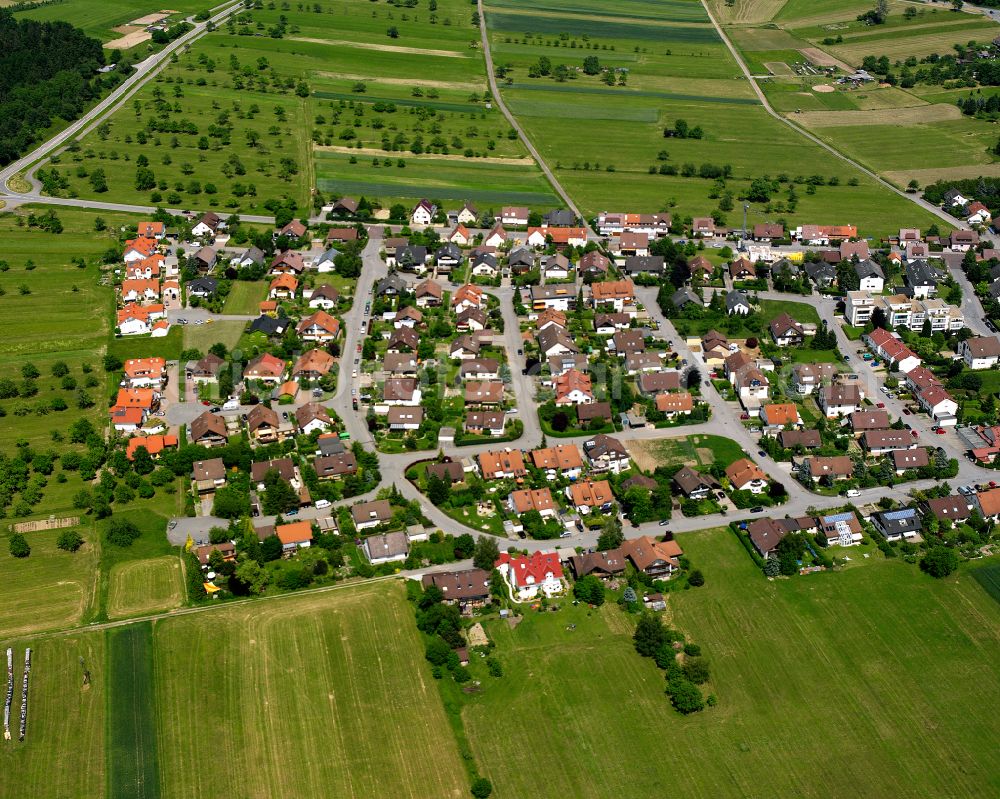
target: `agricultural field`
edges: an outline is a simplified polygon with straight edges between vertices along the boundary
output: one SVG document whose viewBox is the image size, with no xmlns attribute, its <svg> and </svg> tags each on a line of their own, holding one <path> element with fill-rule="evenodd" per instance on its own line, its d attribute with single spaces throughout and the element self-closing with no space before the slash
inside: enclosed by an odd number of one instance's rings
<svg viewBox="0 0 1000 799">
<path fill-rule="evenodd" d="M 679 544 L 706 577 L 705 588 L 669 594 L 667 621 L 700 646 L 713 671 L 705 691 L 718 697 L 718 705 L 684 718 L 670 710 L 660 670 L 632 650 L 632 623 L 613 603 L 595 611 L 564 605 L 560 613 L 531 613 L 513 630 L 503 621 L 486 626 L 506 676 L 466 701 L 462 720 L 481 768 L 503 797 L 541 793 L 584 797 L 620 794 L 824 796 L 976 797 L 1000 791 L 995 722 L 988 698 L 1000 690 L 1000 678 L 990 666 L 1000 654 L 1000 607 L 966 571 L 939 583 L 900 561 L 870 560 L 845 571 L 772 582 L 765 580 L 728 529 L 678 535 Z M 546 762 L 544 770 L 517 767 L 524 762 Z M 546 725 L 522 724 L 529 717 L 545 716 Z"/>
<path fill-rule="evenodd" d="M 97 582 L 98 548 L 90 519 L 84 519 L 82 524 L 74 528 L 84 536 L 85 544 L 75 553 L 63 551 L 55 545 L 61 530 L 36 531 L 24 534 L 31 548 L 31 555 L 24 559 L 13 558 L 7 553 L 7 524 L 0 542 L 0 582 L 4 587 L 3 613 L 0 617 L 0 639 L 53 629 L 71 627 L 85 619 L 92 610 Z"/>
<path fill-rule="evenodd" d="M 109 576 L 108 613 L 109 618 L 120 618 L 157 612 L 177 608 L 182 602 L 182 582 L 180 562 L 177 557 L 165 556 L 157 558 L 123 562 L 113 565 Z"/>
<path fill-rule="evenodd" d="M 901 198 L 891 196 L 842 160 L 822 151 L 765 112 L 722 43 L 699 3 L 675 0 L 665 10 L 658 4 L 631 2 L 625 20 L 601 15 L 598 10 L 569 11 L 556 4 L 539 16 L 488 1 L 486 13 L 496 63 L 508 67 L 501 89 L 506 101 L 563 185 L 587 215 L 623 207 L 646 211 L 670 210 L 680 215 L 730 214 L 719 208 L 723 194 L 740 195 L 755 177 L 786 175 L 793 179 L 805 169 L 836 181 L 809 194 L 802 191 L 792 212 L 778 195 L 766 203 L 752 203 L 748 220 L 764 221 L 779 213 L 791 223 L 816 220 L 858 222 L 867 235 L 883 235 L 898 227 L 899 219 L 912 219 L 915 225 L 929 225 L 930 217 Z M 680 119 L 702 130 L 702 138 L 666 136 Z M 727 165 L 733 174 L 720 188 L 714 176 Z M 773 37 L 767 47 L 786 47 L 786 41 Z M 550 76 L 539 74 L 547 58 Z M 579 121 L 586 119 L 586 133 L 581 135 Z"/>
<path fill-rule="evenodd" d="M 83 139 L 78 150 L 61 156 L 58 183 L 49 181 L 48 189 L 65 195 L 185 207 L 263 213 L 267 200 L 292 199 L 305 214 L 313 184 L 330 195 L 356 194 L 390 204 L 431 195 L 445 200 L 482 198 L 481 202 L 518 203 L 549 207 L 554 201 L 553 192 L 499 112 L 490 105 L 481 51 L 469 45 L 477 36 L 468 5 L 457 0 L 440 0 L 434 12 L 424 14 L 352 0 L 344 4 L 310 3 L 296 9 L 256 8 L 203 38 L 141 91 L 135 100 Z M 286 23 L 281 39 L 251 35 L 260 26 L 272 31 L 284 18 Z"/>
<path fill-rule="evenodd" d="M 159 795 L 155 693 L 153 678 L 153 627 L 150 621 L 107 630 L 106 686 L 108 715 L 106 755 L 108 796 L 141 799 L 156 799 Z"/>
<path fill-rule="evenodd" d="M 86 632 L 78 634 L 2 643 L 3 652 L 9 645 L 14 648 L 15 673 L 19 682 L 22 671 L 25 644 L 32 648 L 27 736 L 24 742 L 16 742 L 16 717 L 11 719 L 15 741 L 0 741 L 0 799 L 64 799 L 68 797 L 100 797 L 105 795 L 105 727 L 106 685 L 104 679 L 105 638 L 102 632 Z M 14 714 L 20 711 L 20 688 L 15 691 Z M 92 673 L 90 684 L 84 684 L 84 670 Z"/>
<path fill-rule="evenodd" d="M 932 53 L 951 53 L 955 44 L 965 45 L 969 40 L 989 41 L 1000 32 L 1000 27 L 979 14 L 957 14 L 946 8 L 919 7 L 911 3 L 891 2 L 885 24 L 873 26 L 857 21 L 857 15 L 872 8 L 870 3 L 838 0 L 805 3 L 793 0 L 777 8 L 755 3 L 756 13 L 749 16 L 742 3 L 715 9 L 753 74 L 774 76 L 758 81 L 773 107 L 863 165 L 902 188 L 914 180 L 922 186 L 940 179 L 1000 175 L 1000 164 L 991 151 L 998 138 L 992 123 L 963 116 L 953 100 L 968 93 L 925 86 L 905 88 L 868 85 L 853 87 L 836 85 L 822 70 L 832 64 L 848 70 L 860 65 L 865 56 L 887 56 L 892 62 L 921 58 Z M 760 15 L 768 7 L 774 19 Z M 911 18 L 903 15 L 910 8 Z"/>
<path fill-rule="evenodd" d="M 161 11 L 162 6 L 145 0 L 116 0 L 112 3 L 105 0 L 61 0 L 49 5 L 44 5 L 18 12 L 16 17 L 41 21 L 66 21 L 83 30 L 89 35 L 102 41 L 107 42 L 120 38 L 122 33 L 113 29 Z M 206 10 L 218 5 L 217 0 L 172 0 L 168 9 L 174 13 L 168 18 L 168 24 L 179 21 L 188 15 Z M 12 3 L 0 2 L 0 7 Z"/>
<path fill-rule="evenodd" d="M 424 655 L 402 585 L 392 582 L 244 605 L 157 622 L 155 633 L 157 735 L 162 797 L 226 797 L 236 795 L 455 797 L 468 795 L 467 778 Z M 220 782 L 212 769 L 190 768 L 203 748 L 203 740 L 191 730 L 212 729 L 216 756 L 229 764 L 227 780 Z"/>
</svg>

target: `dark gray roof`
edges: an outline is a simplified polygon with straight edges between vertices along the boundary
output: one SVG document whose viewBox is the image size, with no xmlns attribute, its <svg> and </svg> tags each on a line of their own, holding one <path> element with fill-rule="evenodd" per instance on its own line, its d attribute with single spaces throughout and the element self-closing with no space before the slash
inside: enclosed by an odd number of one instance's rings
<svg viewBox="0 0 1000 799">
<path fill-rule="evenodd" d="M 529 248 L 521 246 L 515 248 L 509 253 L 508 262 L 511 266 L 520 265 L 524 265 L 532 268 L 534 264 L 534 254 Z"/>
<path fill-rule="evenodd" d="M 376 294 L 380 295 L 395 293 L 399 293 L 405 291 L 407 286 L 406 282 L 396 274 L 391 274 L 378 282 L 376 289 Z"/>
<path fill-rule="evenodd" d="M 213 293 L 217 290 L 218 280 L 210 277 L 200 277 L 190 281 L 187 285 L 188 292 L 192 291 L 209 293 Z"/>
<path fill-rule="evenodd" d="M 700 306 L 703 305 L 702 299 L 691 289 L 686 287 L 680 289 L 673 294 L 671 299 L 675 307 L 679 309 L 688 304 L 694 303 Z"/>
<path fill-rule="evenodd" d="M 930 266 L 927 261 L 919 260 L 906 264 L 905 271 L 907 284 L 911 287 L 923 286 L 928 287 L 935 287 L 941 278 L 940 274 L 937 270 Z"/>
<path fill-rule="evenodd" d="M 734 290 L 727 292 L 725 298 L 726 310 L 731 312 L 737 307 L 741 305 L 751 306 L 751 303 L 748 297 L 744 292 Z"/>
<path fill-rule="evenodd" d="M 665 260 L 663 256 L 653 255 L 648 256 L 627 256 L 624 269 L 627 273 L 632 274 L 645 273 L 662 274 L 665 270 Z"/>
<path fill-rule="evenodd" d="M 866 259 L 855 264 L 855 271 L 859 278 L 863 279 L 870 277 L 876 277 L 884 279 L 885 277 L 883 270 L 878 264 L 870 259 Z"/>
<path fill-rule="evenodd" d="M 577 217 L 571 211 L 565 210 L 551 210 L 543 216 L 543 220 L 548 224 L 554 226 L 575 226 L 577 223 Z"/>
<path fill-rule="evenodd" d="M 809 277 L 816 283 L 822 285 L 827 285 L 833 282 L 836 277 L 836 269 L 833 265 L 823 262 L 812 262 L 806 264 L 804 268 Z"/>
<path fill-rule="evenodd" d="M 438 261 L 442 258 L 449 258 L 457 260 L 460 260 L 462 256 L 461 248 L 453 242 L 447 242 L 438 248 L 435 252 L 435 257 Z"/>
<path fill-rule="evenodd" d="M 396 253 L 396 261 L 401 266 L 407 266 L 422 265 L 426 263 L 427 255 L 427 248 L 420 245 L 410 245 L 405 247 L 398 249 Z"/>
<path fill-rule="evenodd" d="M 277 318 L 266 315 L 262 315 L 251 323 L 249 330 L 250 333 L 261 332 L 269 336 L 273 336 L 282 334 L 287 326 L 288 322 L 287 317 L 279 317 Z"/>
</svg>

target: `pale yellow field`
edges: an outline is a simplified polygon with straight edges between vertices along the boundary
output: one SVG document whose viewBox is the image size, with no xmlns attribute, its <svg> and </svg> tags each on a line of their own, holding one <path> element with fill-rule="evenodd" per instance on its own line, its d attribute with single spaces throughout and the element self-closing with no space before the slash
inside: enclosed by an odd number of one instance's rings
<svg viewBox="0 0 1000 799">
<path fill-rule="evenodd" d="M 961 112 L 957 107 L 943 104 L 930 104 L 922 106 L 874 111 L 811 111 L 795 115 L 796 122 L 810 128 L 867 125 L 915 125 L 963 118 Z"/>
<path fill-rule="evenodd" d="M 917 180 L 920 185 L 924 186 L 940 180 L 951 180 L 972 179 L 980 177 L 1000 177 L 1000 163 L 992 163 L 951 167 L 907 170 L 888 171 L 882 174 L 889 180 L 899 185 L 905 185 L 911 180 Z"/>
<path fill-rule="evenodd" d="M 133 561 L 115 564 L 109 576 L 108 605 L 107 611 L 110 618 L 120 618 L 173 609 L 181 605 L 182 599 L 182 583 L 179 559 L 170 555 L 157 558 Z"/>
</svg>

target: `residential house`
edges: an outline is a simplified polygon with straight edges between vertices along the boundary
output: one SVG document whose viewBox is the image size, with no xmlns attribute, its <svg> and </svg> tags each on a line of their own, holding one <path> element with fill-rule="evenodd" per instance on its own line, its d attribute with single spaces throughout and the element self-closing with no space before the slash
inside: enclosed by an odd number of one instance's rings
<svg viewBox="0 0 1000 799">
<path fill-rule="evenodd" d="M 335 248 L 330 247 L 325 250 L 313 260 L 313 267 L 319 273 L 324 274 L 336 271 L 336 259 L 341 253 Z"/>
<path fill-rule="evenodd" d="M 345 228 L 332 228 L 328 230 L 324 245 L 329 246 L 333 242 L 351 242 L 359 240 L 359 233 L 357 228 L 351 227 Z"/>
<path fill-rule="evenodd" d="M 742 405 L 748 412 L 752 410 L 756 411 L 769 396 L 769 380 L 756 365 L 752 363 L 742 367 L 732 375 L 731 381 Z"/>
<path fill-rule="evenodd" d="M 415 431 L 419 429 L 424 419 L 424 411 L 423 407 L 415 407 L 399 405 L 394 405 L 389 407 L 386 416 L 386 423 L 390 431 Z"/>
<path fill-rule="evenodd" d="M 276 277 L 269 283 L 268 299 L 290 299 L 294 298 L 297 292 L 299 283 L 295 277 L 289 274 L 281 274 Z"/>
<path fill-rule="evenodd" d="M 530 214 L 529 209 L 525 207 L 502 207 L 499 222 L 504 225 L 520 226 L 527 227 Z"/>
<path fill-rule="evenodd" d="M 539 331 L 537 337 L 540 354 L 543 358 L 550 358 L 557 355 L 577 354 L 581 351 L 575 341 L 569 337 L 565 330 L 555 325 L 551 325 Z"/>
<path fill-rule="evenodd" d="M 799 415 L 797 407 L 794 403 L 769 403 L 761 406 L 760 416 L 766 430 L 770 432 L 775 432 L 787 427 L 793 427 L 801 425 L 802 421 Z"/>
<path fill-rule="evenodd" d="M 609 402 L 595 402 L 591 403 L 578 405 L 576 409 L 578 421 L 581 426 L 587 425 L 599 421 L 610 423 L 612 419 L 612 414 L 611 407 Z"/>
<path fill-rule="evenodd" d="M 206 212 L 192 228 L 191 233 L 192 237 L 200 239 L 209 238 L 214 238 L 218 231 L 225 227 L 222 218 L 214 212 Z"/>
<path fill-rule="evenodd" d="M 471 240 L 471 235 L 465 224 L 459 223 L 445 236 L 445 241 L 452 244 L 462 247 L 467 246 Z"/>
<path fill-rule="evenodd" d="M 200 461 L 192 462 L 192 479 L 199 494 L 209 493 L 226 484 L 227 470 L 221 457 Z"/>
<path fill-rule="evenodd" d="M 727 315 L 748 315 L 752 309 L 752 305 L 749 298 L 745 292 L 735 290 L 727 292 L 725 296 L 725 303 Z"/>
<path fill-rule="evenodd" d="M 502 552 L 495 566 L 510 587 L 513 594 L 520 602 L 535 599 L 539 593 L 548 598 L 563 592 L 563 571 L 557 554 L 549 552 L 535 552 L 528 556 L 513 556 L 506 552 Z"/>
<path fill-rule="evenodd" d="M 408 290 L 407 283 L 397 273 L 391 273 L 377 282 L 375 290 L 376 296 L 381 297 L 396 297 Z"/>
<path fill-rule="evenodd" d="M 698 501 L 712 497 L 713 491 L 721 488 L 719 482 L 711 475 L 701 473 L 685 465 L 674 474 L 672 480 L 679 490 L 689 499 Z"/>
<path fill-rule="evenodd" d="M 567 444 L 541 448 L 531 451 L 530 455 L 534 466 L 539 469 L 558 472 L 561 476 L 574 479 L 582 473 L 583 463 L 579 448 L 574 444 Z"/>
<path fill-rule="evenodd" d="M 710 217 L 704 217 L 702 218 L 694 218 L 692 221 L 692 236 L 701 238 L 704 237 L 712 237 L 716 235 L 715 221 Z"/>
<path fill-rule="evenodd" d="M 388 522 L 392 519 L 392 508 L 388 500 L 383 499 L 360 503 L 351 506 L 352 519 L 358 531 L 372 528 Z"/>
<path fill-rule="evenodd" d="M 827 478 L 832 481 L 852 479 L 854 471 L 854 466 L 850 457 L 846 455 L 841 456 L 823 457 L 818 456 L 806 458 L 802 463 L 802 469 L 806 476 L 816 480 Z"/>
<path fill-rule="evenodd" d="M 787 313 L 783 312 L 770 322 L 769 328 L 772 336 L 777 346 L 782 347 L 794 345 L 799 345 L 803 343 L 805 335 L 803 327 L 793 319 Z"/>
<path fill-rule="evenodd" d="M 537 248 L 547 247 L 550 242 L 555 246 L 584 247 L 587 242 L 587 229 L 580 227 L 546 227 L 542 228 L 528 227 L 526 242 L 529 246 Z"/>
<path fill-rule="evenodd" d="M 302 254 L 297 251 L 286 250 L 275 255 L 270 264 L 269 271 L 270 275 L 287 274 L 300 275 L 305 269 L 305 263 Z"/>
<path fill-rule="evenodd" d="M 877 293 L 881 293 L 884 288 L 885 275 L 881 267 L 875 262 L 867 258 L 854 265 L 854 269 L 859 279 L 860 283 L 859 287 L 860 291 L 865 291 Z"/>
<path fill-rule="evenodd" d="M 438 283 L 428 278 L 415 286 L 415 301 L 417 306 L 423 308 L 440 306 L 443 298 L 443 289 Z"/>
<path fill-rule="evenodd" d="M 243 380 L 254 380 L 277 385 L 283 382 L 286 368 L 284 361 L 269 353 L 264 353 L 248 363 L 243 372 Z"/>
<path fill-rule="evenodd" d="M 483 310 L 476 308 L 469 308 L 456 315 L 455 326 L 457 330 L 465 332 L 472 332 L 484 330 L 488 327 L 489 321 L 487 314 Z"/>
<path fill-rule="evenodd" d="M 478 357 L 481 346 L 479 340 L 469 335 L 462 335 L 455 339 L 452 343 L 449 349 L 449 357 L 453 359 L 462 360 L 471 360 Z"/>
<path fill-rule="evenodd" d="M 224 419 L 218 415 L 206 410 L 188 424 L 188 439 L 190 443 L 208 447 L 223 446 L 228 443 L 228 433 Z"/>
<path fill-rule="evenodd" d="M 870 333 L 864 335 L 864 340 L 876 355 L 888 363 L 893 364 L 903 373 L 907 373 L 921 364 L 921 359 L 914 353 L 897 337 L 882 328 L 878 328 Z"/>
<path fill-rule="evenodd" d="M 331 311 L 337 307 L 339 300 L 339 290 L 328 284 L 323 284 L 312 290 L 308 300 L 309 307 L 315 309 L 321 309 L 325 311 Z"/>
<path fill-rule="evenodd" d="M 187 283 L 187 293 L 189 297 L 196 297 L 203 299 L 213 296 L 217 292 L 218 283 L 217 279 L 205 276 L 201 276 Z"/>
<path fill-rule="evenodd" d="M 827 288 L 833 285 L 837 277 L 836 267 L 830 263 L 822 262 L 809 262 L 804 266 L 804 270 L 809 277 L 818 288 Z"/>
<path fill-rule="evenodd" d="M 756 270 L 754 264 L 748 259 L 744 257 L 739 257 L 732 262 L 729 267 L 730 274 L 733 280 L 750 280 L 756 278 Z"/>
<path fill-rule="evenodd" d="M 555 406 L 581 405 L 593 403 L 595 399 L 590 377 L 575 369 L 571 369 L 554 379 Z"/>
<path fill-rule="evenodd" d="M 599 282 L 591 284 L 591 300 L 594 310 L 609 306 L 616 312 L 623 312 L 626 306 L 635 305 L 635 287 L 633 282 L 627 279 L 612 281 Z"/>
<path fill-rule="evenodd" d="M 164 449 L 169 448 L 177 448 L 179 439 L 174 435 L 167 435 L 153 434 L 155 435 L 137 436 L 129 439 L 126 448 L 126 456 L 129 461 L 133 461 L 139 448 L 144 448 L 153 460 L 157 460 Z"/>
<path fill-rule="evenodd" d="M 996 336 L 979 336 L 967 339 L 960 342 L 958 351 L 968 368 L 976 370 L 995 368 L 1000 360 L 1000 339 Z"/>
<path fill-rule="evenodd" d="M 625 539 L 622 543 L 620 549 L 624 557 L 630 562 L 636 570 L 642 572 L 655 579 L 668 580 L 672 574 L 681 568 L 679 558 L 683 555 L 683 551 L 675 540 L 663 541 L 657 541 L 648 535 L 642 537 Z"/>
<path fill-rule="evenodd" d="M 725 473 L 731 485 L 735 490 L 746 491 L 756 494 L 762 493 L 768 484 L 768 477 L 759 466 L 748 458 L 741 458 L 726 468 Z"/>
<path fill-rule="evenodd" d="M 864 327 L 871 319 L 876 303 L 869 290 L 860 290 L 858 291 L 848 291 L 845 303 L 845 319 L 852 327 Z"/>
<path fill-rule="evenodd" d="M 575 288 L 572 284 L 550 284 L 546 285 L 531 286 L 529 290 L 532 309 L 537 312 L 549 308 L 565 312 L 574 308 L 577 294 Z"/>
<path fill-rule="evenodd" d="M 692 305 L 699 308 L 703 307 L 704 303 L 702 297 L 690 288 L 683 287 L 675 291 L 671 297 L 671 301 L 678 310 L 681 310 L 687 306 Z"/>
<path fill-rule="evenodd" d="M 253 407 L 247 415 L 247 428 L 252 439 L 257 443 L 271 443 L 279 440 L 281 436 L 281 427 L 278 414 L 273 410 L 261 404 Z"/>
<path fill-rule="evenodd" d="M 462 225 L 471 225 L 477 223 L 479 218 L 479 214 L 475 206 L 467 202 L 466 202 L 456 216 L 456 221 Z"/>
<path fill-rule="evenodd" d="M 698 277 L 705 279 L 709 279 L 714 275 L 716 268 L 708 258 L 702 255 L 697 255 L 688 260 L 687 264 L 692 279 Z"/>
<path fill-rule="evenodd" d="M 490 573 L 484 570 L 474 568 L 460 571 L 427 573 L 420 579 L 425 590 L 432 586 L 440 590 L 447 604 L 457 603 L 464 612 L 490 603 Z"/>
<path fill-rule="evenodd" d="M 478 358 L 463 361 L 459 370 L 459 375 L 462 380 L 499 380 L 499 363 L 496 359 L 490 358 Z"/>
<path fill-rule="evenodd" d="M 628 451 L 620 440 L 605 434 L 599 434 L 584 443 L 584 452 L 588 463 L 591 469 L 596 472 L 608 472 L 616 474 L 626 471 L 630 468 L 630 460 Z"/>
<path fill-rule="evenodd" d="M 578 271 L 581 277 L 587 280 L 594 280 L 603 278 L 607 274 L 610 264 L 610 260 L 596 249 L 583 255 L 580 260 L 578 266 Z"/>
<path fill-rule="evenodd" d="M 465 481 L 465 472 L 461 462 L 455 461 L 447 461 L 439 463 L 431 463 L 427 465 L 426 473 L 428 477 L 435 477 L 443 480 L 449 484 L 456 483 L 461 483 Z"/>
<path fill-rule="evenodd" d="M 367 558 L 372 565 L 394 562 L 405 561 L 409 554 L 409 540 L 405 532 L 391 532 L 367 537 L 364 541 L 363 548 Z"/>
<path fill-rule="evenodd" d="M 786 449 L 796 449 L 800 447 L 804 449 L 818 449 L 822 444 L 820 433 L 816 430 L 783 430 L 778 433 L 778 441 L 781 446 Z"/>
<path fill-rule="evenodd" d="M 499 270 L 496 256 L 492 253 L 484 252 L 479 252 L 474 254 L 470 260 L 472 276 L 492 278 L 497 276 Z"/>
<path fill-rule="evenodd" d="M 956 425 L 956 415 L 958 408 L 958 404 L 947 391 L 939 386 L 931 386 L 917 394 L 918 404 L 941 426 Z"/>
<path fill-rule="evenodd" d="M 553 325 L 562 330 L 566 330 L 567 326 L 567 317 L 564 312 L 554 309 L 546 309 L 537 316 L 535 323 L 536 331 L 541 331 L 548 327 Z"/>
<path fill-rule="evenodd" d="M 304 435 L 308 435 L 316 431 L 327 432 L 333 427 L 334 423 L 327 409 L 318 402 L 309 402 L 297 408 L 294 415 L 299 432 Z"/>
<path fill-rule="evenodd" d="M 624 329 L 614 333 L 608 345 L 609 351 L 615 352 L 620 358 L 624 358 L 632 354 L 645 352 L 645 343 L 642 331 L 635 329 Z"/>
<path fill-rule="evenodd" d="M 770 242 L 774 240 L 785 238 L 784 226 L 776 223 L 762 223 L 755 224 L 752 230 L 752 234 L 755 241 L 764 242 Z"/>
<path fill-rule="evenodd" d="M 546 487 L 539 489 L 521 489 L 513 491 L 508 495 L 507 504 L 511 512 L 519 515 L 533 510 L 538 512 L 543 517 L 550 517 L 554 518 L 557 514 L 557 507 L 551 495 L 550 489 Z"/>
<path fill-rule="evenodd" d="M 967 521 L 971 514 L 973 500 L 961 494 L 957 494 L 944 497 L 928 499 L 923 504 L 927 512 L 931 514 L 941 522 L 947 521 L 957 524 Z"/>
<path fill-rule="evenodd" d="M 125 382 L 129 388 L 161 388 L 167 381 L 166 360 L 159 357 L 132 359 L 127 360 L 123 367 Z"/>
<path fill-rule="evenodd" d="M 903 508 L 898 510 L 874 512 L 871 516 L 871 521 L 876 530 L 889 542 L 915 538 L 922 533 L 922 523 L 916 508 Z"/>
<path fill-rule="evenodd" d="M 623 574 L 626 567 L 626 562 L 621 549 L 611 549 L 611 550 L 591 552 L 570 556 L 569 561 L 574 575 L 577 580 L 589 575 L 594 575 L 603 580 Z"/>
<path fill-rule="evenodd" d="M 451 241 L 440 246 L 434 253 L 434 261 L 439 270 L 443 267 L 449 271 L 461 263 L 463 255 L 458 243 Z"/>
<path fill-rule="evenodd" d="M 262 333 L 269 338 L 274 338 L 283 335 L 289 323 L 288 317 L 282 316 L 272 316 L 266 313 L 262 313 L 262 315 L 249 324 L 248 332 L 252 334 L 258 332 Z"/>
<path fill-rule="evenodd" d="M 663 360 L 657 353 L 649 352 L 629 353 L 625 359 L 625 370 L 628 375 L 636 375 L 642 373 L 662 371 L 663 365 Z"/>
<path fill-rule="evenodd" d="M 930 457 L 927 448 L 923 447 L 918 447 L 913 449 L 897 449 L 890 452 L 889 455 L 893 465 L 894 470 L 897 475 L 903 475 L 907 470 L 920 469 L 930 465 Z"/>
<path fill-rule="evenodd" d="M 480 471 L 484 480 L 526 477 L 527 473 L 521 451 L 506 449 L 508 450 L 489 451 L 479 454 L 479 461 Z"/>
<path fill-rule="evenodd" d="M 401 405 L 415 407 L 421 404 L 422 393 L 415 378 L 407 377 L 391 377 L 386 379 L 383 388 L 383 402 L 387 405 Z"/>
<path fill-rule="evenodd" d="M 451 308 L 453 312 L 457 314 L 470 308 L 482 308 L 485 303 L 483 290 L 470 284 L 465 284 L 455 291 L 451 298 Z"/>
<path fill-rule="evenodd" d="M 792 368 L 792 384 L 797 394 L 805 396 L 811 394 L 826 381 L 830 381 L 836 373 L 836 367 L 829 363 L 820 363 L 816 364 L 795 364 Z"/>
<path fill-rule="evenodd" d="M 746 529 L 751 542 L 762 558 L 766 560 L 776 556 L 777 547 L 780 542 L 791 530 L 782 525 L 780 521 L 769 518 L 764 518 L 750 521 Z"/>
<path fill-rule="evenodd" d="M 835 418 L 848 415 L 861 409 L 861 405 L 863 398 L 860 389 L 857 385 L 831 384 L 821 388 L 817 402 L 827 418 Z"/>
<path fill-rule="evenodd" d="M 417 203 L 411 212 L 410 217 L 411 224 L 425 226 L 431 225 L 434 217 L 437 212 L 437 207 L 424 198 Z"/>
<path fill-rule="evenodd" d="M 426 247 L 419 245 L 408 245 L 397 249 L 395 257 L 395 264 L 400 270 L 415 273 L 422 276 L 427 270 L 427 264 L 431 257 Z M 457 245 L 446 244 L 444 247 L 455 247 L 457 251 Z"/>
<path fill-rule="evenodd" d="M 499 407 L 503 401 L 503 383 L 499 381 L 468 381 L 464 388 L 464 401 L 466 406 L 481 407 Z"/>
<path fill-rule="evenodd" d="M 665 256 L 655 255 L 647 255 L 645 256 L 629 256 L 625 258 L 624 268 L 624 272 L 630 276 L 645 274 L 657 276 L 663 276 L 666 272 Z"/>
<path fill-rule="evenodd" d="M 1000 488 L 994 488 L 986 490 L 978 491 L 975 497 L 975 501 L 977 508 L 984 519 L 990 522 L 995 522 L 1000 520 Z"/>
<path fill-rule="evenodd" d="M 575 214 L 571 211 L 563 209 L 553 209 L 542 216 L 542 223 L 543 227 L 570 227 L 576 225 L 578 220 Z"/>
<path fill-rule="evenodd" d="M 826 546 L 838 545 L 843 546 L 850 546 L 860 544 L 863 538 L 863 531 L 860 521 L 852 510 L 839 513 L 821 516 L 818 519 L 818 526 L 817 539 Z"/>
<path fill-rule="evenodd" d="M 312 314 L 302 319 L 296 327 L 299 337 L 304 341 L 312 341 L 328 343 L 336 339 L 340 332 L 340 322 L 323 310 L 317 310 Z"/>
<path fill-rule="evenodd" d="M 637 381 L 639 392 L 647 396 L 653 396 L 662 392 L 679 391 L 681 387 L 680 372 L 676 371 L 660 371 L 658 372 L 640 374 Z"/>
<path fill-rule="evenodd" d="M 899 430 L 890 429 L 886 430 L 868 430 L 861 434 L 861 446 L 872 456 L 884 455 L 895 450 L 905 450 L 915 448 L 916 444 L 910 432 L 906 430 Z"/>
<path fill-rule="evenodd" d="M 500 437 L 504 435 L 506 418 L 504 411 L 468 411 L 465 418 L 464 425 L 465 431 L 473 435 Z"/>
<path fill-rule="evenodd" d="M 357 473 L 357 461 L 353 452 L 346 451 L 335 455 L 322 455 L 314 459 L 312 466 L 319 480 L 335 480 Z"/>
<path fill-rule="evenodd" d="M 890 428 L 890 424 L 889 415 L 887 411 L 879 409 L 858 411 L 849 414 L 848 418 L 851 429 L 854 433 L 859 434 L 871 431 L 882 430 L 886 430 Z"/>
<path fill-rule="evenodd" d="M 694 400 L 692 395 L 688 392 L 680 392 L 678 393 L 661 393 L 656 395 L 655 400 L 655 406 L 657 410 L 665 415 L 668 419 L 672 419 L 679 415 L 690 415 L 694 408 Z"/>
<path fill-rule="evenodd" d="M 413 329 L 421 325 L 423 321 L 423 313 L 415 306 L 407 305 L 398 311 L 393 320 L 393 326 L 397 329 L 403 327 Z"/>
<path fill-rule="evenodd" d="M 615 498 L 608 480 L 593 481 L 589 479 L 573 483 L 565 488 L 565 493 L 572 507 L 581 515 L 588 514 L 593 510 L 604 512 L 610 510 Z"/>
<path fill-rule="evenodd" d="M 417 332 L 409 327 L 395 327 L 389 336 L 386 353 L 399 353 L 414 352 L 418 349 L 420 336 Z"/>
<path fill-rule="evenodd" d="M 542 257 L 542 273 L 547 280 L 563 280 L 568 279 L 572 271 L 572 265 L 567 257 L 561 253 Z"/>
<path fill-rule="evenodd" d="M 485 236 L 483 240 L 483 244 L 488 247 L 495 248 L 500 248 L 508 239 L 508 235 L 505 229 L 501 223 L 497 223 Z"/>
<path fill-rule="evenodd" d="M 508 254 L 507 261 L 508 267 L 513 274 L 523 274 L 532 270 L 535 265 L 535 255 L 531 249 L 521 246 L 513 248 Z"/>
</svg>

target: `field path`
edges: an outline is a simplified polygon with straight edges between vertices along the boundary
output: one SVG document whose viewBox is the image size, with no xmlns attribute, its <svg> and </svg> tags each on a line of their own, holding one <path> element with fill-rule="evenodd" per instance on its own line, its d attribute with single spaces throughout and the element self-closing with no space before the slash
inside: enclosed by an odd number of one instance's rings
<svg viewBox="0 0 1000 799">
<path fill-rule="evenodd" d="M 774 110 L 766 96 L 757 83 L 739 52 L 715 17 L 707 0 L 700 0 L 718 34 L 750 84 L 765 110 L 772 117 L 843 161 L 848 163 L 886 189 L 914 203 L 953 227 L 968 228 L 966 224 L 950 216 L 938 207 L 915 194 L 908 194 L 876 173 L 862 165 L 840 150 L 806 130 L 802 127 Z"/>
<path fill-rule="evenodd" d="M 469 58 L 467 54 L 456 51 L 418 48 L 353 41 L 304 37 L 288 37 L 293 41 L 326 45 L 349 47 L 385 52 L 455 58 Z"/>
<path fill-rule="evenodd" d="M 508 109 L 503 99 L 496 81 L 483 0 L 477 0 L 477 9 L 479 14 L 482 46 L 485 59 L 487 75 L 491 91 L 498 108 L 519 136 L 528 151 L 534 159 L 543 173 L 569 209 L 581 220 L 586 219 L 567 192 L 559 182 L 547 164 L 538 152 L 515 117 Z"/>
</svg>

